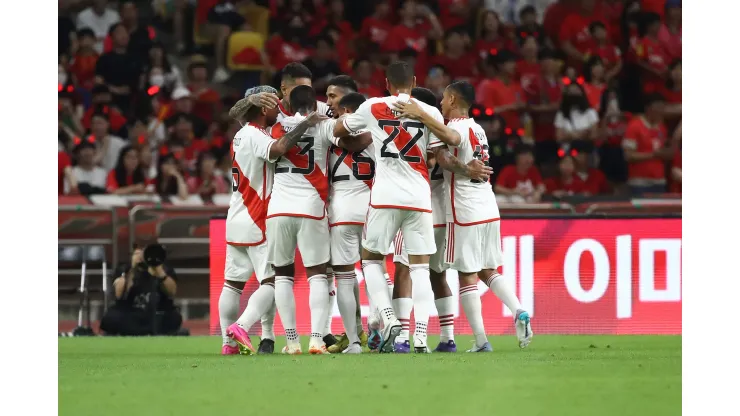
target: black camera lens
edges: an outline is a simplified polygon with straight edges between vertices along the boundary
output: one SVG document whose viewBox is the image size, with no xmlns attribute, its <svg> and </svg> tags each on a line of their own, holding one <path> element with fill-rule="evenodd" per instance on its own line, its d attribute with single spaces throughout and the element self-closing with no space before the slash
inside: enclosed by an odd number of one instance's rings
<svg viewBox="0 0 740 416">
<path fill-rule="evenodd" d="M 159 266 L 163 264 L 166 258 L 166 250 L 162 245 L 158 244 L 154 244 L 147 246 L 144 250 L 144 260 L 147 265 L 151 267 L 155 267 Z"/>
</svg>

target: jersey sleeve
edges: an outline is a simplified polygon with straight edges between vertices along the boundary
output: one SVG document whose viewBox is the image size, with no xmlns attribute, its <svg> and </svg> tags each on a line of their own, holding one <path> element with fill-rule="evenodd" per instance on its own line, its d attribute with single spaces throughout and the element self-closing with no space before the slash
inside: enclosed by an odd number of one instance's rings
<svg viewBox="0 0 740 416">
<path fill-rule="evenodd" d="M 428 147 L 431 149 L 439 147 L 445 145 L 435 134 L 433 134 L 430 129 L 429 134 L 429 142 Z M 437 121 L 444 124 L 444 118 L 439 110 L 433 107 L 430 107 L 430 111 L 428 111 L 434 118 Z"/>
<path fill-rule="evenodd" d="M 355 113 L 350 114 L 346 116 L 343 120 L 343 125 L 350 133 L 354 134 L 358 132 L 359 130 L 367 128 L 367 119 L 370 115 L 370 106 L 369 100 L 362 103 Z"/>
<path fill-rule="evenodd" d="M 333 135 L 333 130 L 336 124 L 336 120 L 332 119 L 323 122 L 317 125 L 317 135 L 320 140 L 323 140 L 332 144 L 337 145 L 338 140 Z"/>
<path fill-rule="evenodd" d="M 248 139 L 251 149 L 257 157 L 266 161 L 271 162 L 275 162 L 278 158 L 272 159 L 269 157 L 271 145 L 276 141 L 270 137 L 266 134 L 261 131 L 256 131 L 253 137 Z"/>
</svg>

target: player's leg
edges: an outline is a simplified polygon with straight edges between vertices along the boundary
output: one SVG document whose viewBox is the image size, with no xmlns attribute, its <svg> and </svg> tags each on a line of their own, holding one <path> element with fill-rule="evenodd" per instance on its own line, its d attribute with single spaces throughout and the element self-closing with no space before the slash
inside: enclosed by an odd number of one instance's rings
<svg viewBox="0 0 740 416">
<path fill-rule="evenodd" d="M 410 353 L 409 333 L 411 313 L 414 305 L 412 298 L 412 285 L 408 263 L 408 257 L 403 247 L 403 233 L 398 232 L 395 241 L 394 263 L 395 267 L 394 278 L 394 284 L 392 292 L 392 304 L 397 317 L 401 323 L 401 331 L 396 339 L 394 346 L 394 352 L 399 353 Z"/>
<path fill-rule="evenodd" d="M 533 334 L 530 322 L 530 315 L 528 311 L 524 310 L 519 300 L 513 287 L 501 274 L 503 266 L 503 258 L 500 240 L 500 221 L 496 221 L 485 225 L 486 231 L 483 232 L 483 267 L 479 274 L 479 277 L 514 315 L 515 328 L 520 348 L 526 347 L 531 341 Z"/>
<path fill-rule="evenodd" d="M 392 352 L 393 344 L 401 329 L 401 325 L 394 312 L 391 302 L 391 298 L 388 292 L 388 286 L 383 271 L 383 262 L 393 239 L 400 226 L 402 211 L 395 209 L 375 209 L 371 207 L 368 210 L 367 220 L 363 230 L 362 251 L 361 255 L 362 261 L 362 266 L 369 297 L 377 308 L 384 323 L 382 338 L 379 348 L 380 352 Z"/>
<path fill-rule="evenodd" d="M 230 327 L 231 337 L 236 340 L 240 346 L 242 351 L 247 353 L 254 352 L 247 334 L 248 330 L 273 308 L 275 303 L 275 296 L 274 271 L 269 265 L 267 259 L 267 242 L 260 245 L 247 248 L 247 252 L 255 271 L 256 277 L 260 283 L 259 287 L 250 297 L 245 310 L 236 322 L 237 328 Z M 270 353 L 274 352 L 274 339 L 263 338 L 260 342 L 257 353 Z"/>
<path fill-rule="evenodd" d="M 430 280 L 416 279 L 412 280 L 414 309 L 415 332 L 414 333 L 414 348 L 415 352 L 420 353 L 430 352 L 427 343 L 427 330 L 430 312 L 434 299 L 434 294 L 431 284 L 432 274 L 437 275 L 441 274 L 444 278 L 448 267 L 444 261 L 445 237 L 446 227 L 434 228 L 434 235 L 436 252 L 430 256 Z"/>
<path fill-rule="evenodd" d="M 228 327 L 235 322 L 239 314 L 240 299 L 245 283 L 253 273 L 253 269 L 244 247 L 238 247 L 227 245 L 226 250 L 225 268 L 224 275 L 225 280 L 219 300 L 219 319 L 221 328 L 223 344 L 222 345 L 222 354 L 226 355 L 239 354 L 239 349 L 236 343 L 227 334 Z"/>
<path fill-rule="evenodd" d="M 355 288 L 357 281 L 354 265 L 360 260 L 359 249 L 359 240 L 360 236 L 357 229 L 361 230 L 361 226 L 353 225 L 337 225 L 330 228 L 332 268 L 335 274 L 337 290 L 336 296 L 338 308 L 345 328 L 345 337 L 338 337 L 338 343 L 327 348 L 330 353 L 339 353 L 347 349 L 347 353 L 361 353 L 361 345 L 356 317 L 356 312 L 359 301 L 355 294 Z"/>
<path fill-rule="evenodd" d="M 452 268 L 458 271 L 460 301 L 475 338 L 475 346 L 467 352 L 487 352 L 493 350 L 486 336 L 482 313 L 482 305 L 478 288 L 478 273 L 481 269 L 483 243 L 482 236 L 486 224 L 470 226 L 460 226 L 453 223 L 448 223 L 449 234 L 447 255 Z"/>
<path fill-rule="evenodd" d="M 311 319 L 311 334 L 309 349 L 309 354 L 328 354 L 324 340 L 323 340 L 327 317 L 329 313 L 329 284 L 326 273 L 328 263 L 330 259 L 330 238 L 327 218 L 320 220 L 301 218 L 297 237 L 297 244 L 305 267 L 309 285 L 309 303 Z"/>
<path fill-rule="evenodd" d="M 294 270 L 295 252 L 297 245 L 297 233 L 300 219 L 291 217 L 278 216 L 266 219 L 266 225 L 268 252 L 268 261 L 273 267 L 275 271 L 275 300 L 277 311 L 280 315 L 286 336 L 286 346 L 281 352 L 289 354 L 298 354 L 302 353 L 296 326 L 295 299 L 293 288 L 294 284 Z"/>
<path fill-rule="evenodd" d="M 323 339 L 327 348 L 337 343 L 338 339 L 333 335 L 332 331 L 333 315 L 332 313 L 336 299 L 337 290 L 335 277 L 333 269 L 328 265 L 326 272 L 329 290 L 329 295 L 327 299 L 327 316 L 325 321 L 325 325 L 323 333 L 324 335 Z"/>
<path fill-rule="evenodd" d="M 434 351 L 437 352 L 457 352 L 454 336 L 454 327 L 455 299 L 447 282 L 446 276 L 446 272 L 437 272 L 430 269 L 430 281 L 434 295 L 434 301 L 438 315 L 440 327 L 440 342 Z"/>
<path fill-rule="evenodd" d="M 413 211 L 406 211 L 406 215 L 401 226 L 404 237 L 404 245 L 409 258 L 409 274 L 411 281 L 417 281 L 423 285 L 429 285 L 430 277 L 430 272 L 429 268 L 430 256 L 436 252 L 436 246 L 433 225 L 432 213 Z M 422 286 L 422 299 L 427 298 L 426 301 L 430 301 L 428 290 L 428 286 Z M 425 316 L 428 322 L 428 309 Z M 427 349 L 425 344 L 419 348 Z M 424 315 L 423 310 L 420 314 Z"/>
</svg>

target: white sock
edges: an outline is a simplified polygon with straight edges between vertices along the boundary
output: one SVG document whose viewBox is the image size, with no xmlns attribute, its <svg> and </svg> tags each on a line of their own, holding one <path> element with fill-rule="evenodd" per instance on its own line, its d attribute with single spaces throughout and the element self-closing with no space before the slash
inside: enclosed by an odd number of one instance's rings
<svg viewBox="0 0 740 416">
<path fill-rule="evenodd" d="M 277 310 L 280 316 L 285 332 L 288 344 L 298 344 L 299 342 L 296 326 L 295 298 L 293 289 L 294 283 L 293 277 L 287 276 L 275 276 L 275 299 Z"/>
<path fill-rule="evenodd" d="M 435 304 L 438 314 L 440 326 L 440 342 L 445 343 L 450 340 L 454 340 L 454 299 L 452 295 L 444 298 L 435 299 Z"/>
<path fill-rule="evenodd" d="M 265 284 L 261 284 L 257 290 L 250 296 L 245 310 L 237 321 L 238 325 L 247 331 L 266 314 L 275 302 L 275 290 L 274 283 L 269 283 Z"/>
<path fill-rule="evenodd" d="M 273 341 L 275 340 L 274 326 L 274 322 L 276 314 L 276 304 L 273 298 L 272 303 L 265 314 L 261 317 L 262 333 L 261 339 L 269 339 Z M 274 298 L 274 292 L 272 297 Z"/>
<path fill-rule="evenodd" d="M 401 342 L 408 341 L 409 339 L 410 315 L 413 308 L 413 300 L 410 298 L 397 298 L 392 300 L 393 308 L 399 321 L 402 323 L 401 331 L 397 338 L 396 343 Z"/>
<path fill-rule="evenodd" d="M 349 272 L 335 272 L 337 287 L 337 303 L 345 330 L 350 343 L 359 342 L 359 339 L 355 316 L 357 301 L 355 297 L 354 288 L 356 279 L 354 270 Z"/>
<path fill-rule="evenodd" d="M 368 316 L 368 329 L 371 330 L 373 329 L 378 330 L 380 329 L 380 315 L 368 291 L 367 283 L 366 281 L 365 288 L 365 293 L 368 300 L 368 307 L 369 311 Z"/>
<path fill-rule="evenodd" d="M 388 286 L 389 295 L 392 299 L 393 293 L 394 285 L 388 273 L 384 273 L 384 277 L 386 281 L 387 286 Z"/>
<path fill-rule="evenodd" d="M 327 314 L 326 308 L 328 304 L 329 290 L 326 275 L 318 274 L 308 278 L 309 287 L 310 291 L 309 296 L 309 303 L 311 319 L 311 344 L 323 344 L 323 331 L 325 330 Z"/>
<path fill-rule="evenodd" d="M 415 330 L 414 337 L 427 337 L 427 329 L 430 313 L 429 309 L 434 297 L 430 279 L 416 278 L 412 277 L 412 288 L 413 312 L 415 323 Z"/>
<path fill-rule="evenodd" d="M 327 314 L 324 332 L 322 333 L 325 335 L 332 334 L 332 324 L 333 318 L 332 313 L 336 296 L 335 276 L 333 271 L 330 267 L 327 270 L 327 280 L 329 292 L 328 291 L 329 295 L 327 303 Z"/>
<path fill-rule="evenodd" d="M 485 282 L 493 292 L 511 311 L 512 315 L 516 314 L 517 310 L 522 309 L 521 303 L 517 297 L 514 290 L 502 276 L 496 272 L 494 272 L 487 278 Z"/>
<path fill-rule="evenodd" d="M 376 306 L 385 325 L 389 325 L 397 319 L 391 305 L 391 295 L 388 290 L 388 286 L 383 275 L 383 270 L 381 264 L 381 260 L 362 260 L 363 271 L 369 295 Z"/>
<path fill-rule="evenodd" d="M 357 334 L 364 332 L 362 320 L 360 298 L 359 287 L 359 283 L 356 277 L 356 273 L 352 270 L 353 278 L 353 293 L 356 301 L 355 306 L 356 306 L 355 315 L 356 322 L 355 322 Z"/>
<path fill-rule="evenodd" d="M 222 289 L 218 304 L 219 310 L 219 317 L 223 341 L 223 345 L 227 345 L 236 346 L 236 343 L 226 336 L 227 328 L 236 321 L 238 314 L 239 306 L 242 290 L 240 290 L 225 284 Z"/>
<path fill-rule="evenodd" d="M 482 306 L 480 296 L 477 290 L 477 284 L 460 287 L 460 301 L 468 321 L 475 337 L 476 346 L 480 347 L 488 341 L 485 332 L 482 315 Z"/>
</svg>

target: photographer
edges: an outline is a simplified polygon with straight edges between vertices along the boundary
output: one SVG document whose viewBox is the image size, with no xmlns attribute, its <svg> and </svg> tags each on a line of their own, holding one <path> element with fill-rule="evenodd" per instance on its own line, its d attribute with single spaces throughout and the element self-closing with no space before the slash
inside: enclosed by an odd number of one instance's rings
<svg viewBox="0 0 740 416">
<path fill-rule="evenodd" d="M 176 274 L 172 268 L 163 264 L 166 254 L 163 247 L 157 244 L 148 246 L 145 250 L 134 247 L 130 265 L 113 283 L 117 303 L 107 311 L 101 322 L 101 330 L 108 335 L 140 336 L 145 335 L 176 335 L 180 329 L 182 318 L 173 301 L 177 289 Z"/>
</svg>

